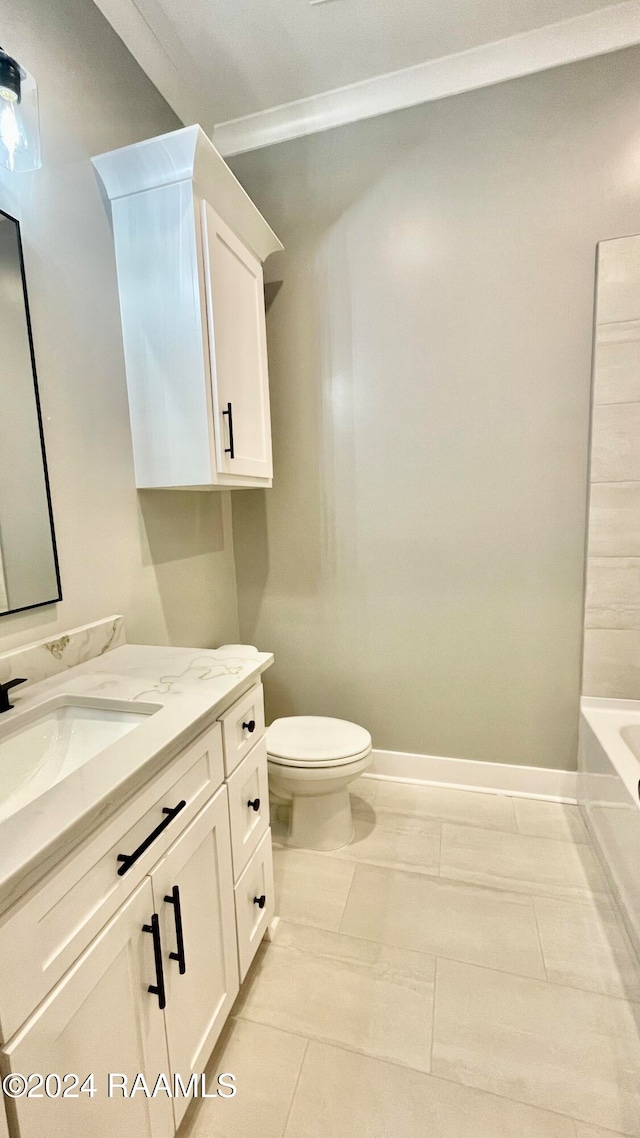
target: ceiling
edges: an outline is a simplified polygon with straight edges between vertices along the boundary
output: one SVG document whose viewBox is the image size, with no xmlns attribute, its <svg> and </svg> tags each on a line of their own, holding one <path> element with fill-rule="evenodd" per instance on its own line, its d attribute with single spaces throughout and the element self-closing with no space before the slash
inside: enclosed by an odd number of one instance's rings
<svg viewBox="0 0 640 1138">
<path fill-rule="evenodd" d="M 95 0 L 133 52 L 184 120 L 196 117 L 210 133 L 214 126 L 377 77 L 463 52 L 472 52 L 499 41 L 528 44 L 527 33 L 564 21 L 584 37 L 586 29 L 602 26 L 602 0 L 323 0 L 181 0 Z M 628 1 L 604 9 L 636 24 L 640 40 L 640 4 Z M 598 54 L 591 48 L 583 54 Z"/>
</svg>

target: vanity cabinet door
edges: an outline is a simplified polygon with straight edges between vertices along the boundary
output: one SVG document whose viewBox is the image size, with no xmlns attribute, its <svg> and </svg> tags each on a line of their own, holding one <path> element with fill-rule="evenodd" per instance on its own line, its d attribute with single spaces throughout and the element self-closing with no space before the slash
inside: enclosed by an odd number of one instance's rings
<svg viewBox="0 0 640 1138">
<path fill-rule="evenodd" d="M 155 911 L 159 913 L 167 1000 L 165 1013 L 170 1066 L 173 1074 L 180 1074 L 185 1085 L 193 1072 L 202 1073 L 239 989 L 230 836 L 226 787 L 223 787 L 183 832 L 152 872 Z M 174 1098 L 175 1121 L 178 1126 L 189 1104 L 188 1098 Z"/>
<path fill-rule="evenodd" d="M 38 1088 L 43 1097 L 20 1098 L 8 1103 L 14 1138 L 114 1138 L 172 1138 L 175 1129 L 171 1102 L 165 1094 L 152 1099 L 139 1092 L 132 1098 L 108 1097 L 108 1073 L 126 1073 L 130 1091 L 137 1073 L 143 1074 L 151 1090 L 160 1073 L 168 1074 L 164 1016 L 157 996 L 147 990 L 157 982 L 153 936 L 143 931 L 154 911 L 151 882 L 147 877 L 18 1033 L 3 1047 L 2 1073 L 77 1075 L 80 1085 L 92 1073 L 94 1094 L 71 1087 L 77 1097 L 48 1097 Z M 50 1080 L 49 1091 L 55 1093 L 55 1083 Z"/>
<path fill-rule="evenodd" d="M 263 274 L 261 262 L 235 235 L 205 200 L 202 204 L 202 218 L 206 298 L 216 446 L 216 466 L 219 473 L 268 479 L 272 478 L 272 458 Z"/>
</svg>

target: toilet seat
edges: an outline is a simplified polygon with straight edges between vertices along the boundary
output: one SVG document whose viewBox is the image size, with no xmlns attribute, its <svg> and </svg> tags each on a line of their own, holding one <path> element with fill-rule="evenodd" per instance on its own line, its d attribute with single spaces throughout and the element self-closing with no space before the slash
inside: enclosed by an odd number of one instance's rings
<svg viewBox="0 0 640 1138">
<path fill-rule="evenodd" d="M 371 748 L 370 747 L 356 755 L 350 756 L 346 756 L 340 759 L 320 760 L 315 761 L 286 759 L 267 753 L 268 762 L 276 766 L 280 766 L 284 768 L 294 768 L 315 770 L 324 769 L 332 769 L 342 767 L 357 762 L 361 759 L 366 757 L 370 754 Z"/>
<path fill-rule="evenodd" d="M 367 756 L 372 749 L 372 740 L 368 731 L 356 724 L 338 719 L 314 716 L 298 716 L 278 719 L 267 729 L 267 751 L 269 761 L 283 767 L 335 768 L 354 763 Z"/>
</svg>

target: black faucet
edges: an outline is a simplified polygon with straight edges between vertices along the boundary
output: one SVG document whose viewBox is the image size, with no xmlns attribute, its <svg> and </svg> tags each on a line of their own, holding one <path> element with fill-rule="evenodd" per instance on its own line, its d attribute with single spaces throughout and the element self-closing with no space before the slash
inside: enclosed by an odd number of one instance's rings
<svg viewBox="0 0 640 1138">
<path fill-rule="evenodd" d="M 26 679 L 15 678 L 5 683 L 0 683 L 0 713 L 6 712 L 12 709 L 13 705 L 9 701 L 9 692 L 13 687 L 27 682 Z"/>
</svg>

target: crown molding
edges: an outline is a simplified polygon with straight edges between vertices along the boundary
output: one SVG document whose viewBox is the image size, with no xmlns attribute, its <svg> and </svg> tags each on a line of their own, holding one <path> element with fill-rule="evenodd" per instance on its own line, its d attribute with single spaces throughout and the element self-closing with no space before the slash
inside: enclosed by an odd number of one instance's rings
<svg viewBox="0 0 640 1138">
<path fill-rule="evenodd" d="M 94 0 L 94 2 L 147 75 L 183 124 L 190 125 L 206 121 L 209 116 L 205 101 L 180 71 L 169 53 L 157 37 L 133 0 Z"/>
<path fill-rule="evenodd" d="M 636 0 L 628 1 L 459 53 L 216 125 L 212 136 L 221 155 L 231 156 L 427 102 L 433 101 L 620 49 L 640 43 L 640 3 Z"/>
<path fill-rule="evenodd" d="M 212 137 L 219 152 L 227 157 L 369 118 L 618 50 L 640 43 L 640 0 L 629 0 L 508 38 L 232 120 L 213 125 L 208 94 L 199 91 L 179 69 L 173 57 L 173 43 L 163 47 L 133 0 L 94 0 L 101 11 L 183 123 L 200 123 Z"/>
</svg>

